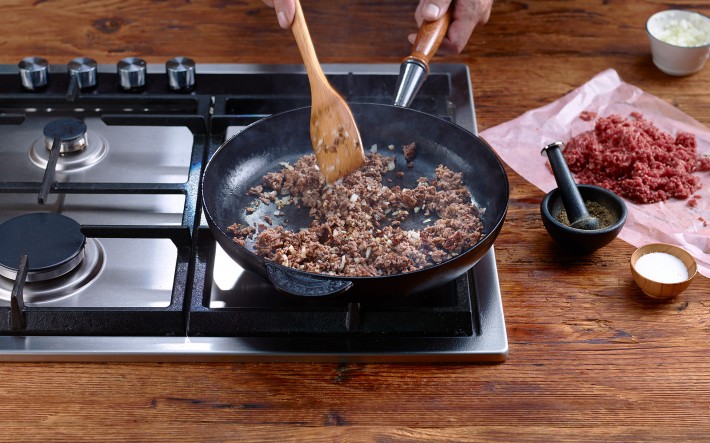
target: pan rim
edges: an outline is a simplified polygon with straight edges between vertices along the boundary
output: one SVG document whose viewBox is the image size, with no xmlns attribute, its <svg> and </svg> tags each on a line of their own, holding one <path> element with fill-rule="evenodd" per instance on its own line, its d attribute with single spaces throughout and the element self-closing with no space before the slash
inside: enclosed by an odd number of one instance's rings
<svg viewBox="0 0 710 443">
<path fill-rule="evenodd" d="M 240 246 L 240 249 L 254 258 L 263 266 L 273 266 L 279 269 L 298 273 L 302 275 L 317 279 L 329 279 L 346 280 L 355 282 L 374 279 L 385 280 L 417 275 L 430 272 L 436 268 L 444 266 L 459 259 L 484 243 L 490 241 L 494 242 L 500 232 L 506 218 L 510 202 L 510 183 L 503 162 L 489 143 L 473 132 L 446 119 L 415 109 L 401 107 L 389 104 L 375 103 L 351 102 L 350 107 L 357 107 L 363 106 L 388 108 L 405 110 L 406 112 L 420 114 L 429 119 L 435 119 L 453 128 L 457 131 L 462 131 L 477 140 L 489 150 L 492 155 L 501 174 L 501 185 L 504 185 L 505 202 L 500 211 L 500 216 L 478 242 L 455 256 L 438 263 L 433 263 L 415 270 L 401 273 L 370 276 L 360 276 L 332 275 L 324 273 L 315 273 L 286 266 L 257 254 L 248 248 Z M 232 238 L 223 227 L 217 225 L 207 203 L 208 196 L 204 191 L 209 169 L 216 163 L 216 159 L 239 134 L 256 125 L 267 124 L 269 120 L 283 118 L 289 114 L 301 113 L 308 111 L 309 115 L 311 106 L 303 106 L 270 115 L 251 123 L 238 132 L 227 139 L 217 148 L 207 162 L 200 181 L 201 199 L 202 209 L 210 229 L 216 229 L 226 241 L 232 241 Z M 233 259 L 228 251 L 224 251 Z"/>
</svg>

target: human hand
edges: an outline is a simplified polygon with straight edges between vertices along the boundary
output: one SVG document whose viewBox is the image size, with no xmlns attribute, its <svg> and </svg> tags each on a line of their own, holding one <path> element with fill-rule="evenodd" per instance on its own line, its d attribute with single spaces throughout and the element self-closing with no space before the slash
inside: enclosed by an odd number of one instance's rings
<svg viewBox="0 0 710 443">
<path fill-rule="evenodd" d="M 446 35 L 439 48 L 439 52 L 443 54 L 458 54 L 463 51 L 475 27 L 486 23 L 490 16 L 493 0 L 456 0 L 451 21 Z M 418 27 L 425 21 L 433 21 L 443 17 L 453 0 L 420 0 L 415 13 L 415 17 Z M 409 42 L 414 43 L 417 34 L 410 34 Z"/>
<path fill-rule="evenodd" d="M 268 6 L 274 8 L 276 13 L 278 22 L 281 28 L 285 29 L 289 29 L 292 25 L 295 14 L 295 0 L 262 0 Z"/>
<path fill-rule="evenodd" d="M 456 0 L 454 7 L 452 19 L 446 35 L 438 51 L 445 54 L 457 54 L 463 51 L 475 27 L 486 23 L 490 16 L 493 0 Z M 453 0 L 420 0 L 415 12 L 415 19 L 419 27 L 425 21 L 433 21 L 443 16 Z M 264 4 L 275 9 L 279 25 L 284 29 L 290 29 L 295 13 L 295 0 L 263 0 Z M 410 34 L 409 41 L 413 43 L 417 34 Z"/>
</svg>

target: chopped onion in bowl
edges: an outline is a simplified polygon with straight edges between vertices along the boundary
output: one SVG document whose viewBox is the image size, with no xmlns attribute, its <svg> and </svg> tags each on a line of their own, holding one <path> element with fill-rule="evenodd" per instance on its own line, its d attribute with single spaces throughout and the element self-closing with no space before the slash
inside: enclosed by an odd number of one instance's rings
<svg viewBox="0 0 710 443">
<path fill-rule="evenodd" d="M 658 39 L 666 43 L 678 46 L 688 47 L 705 45 L 710 42 L 710 35 L 703 29 L 701 24 L 695 20 L 690 20 L 683 18 L 678 19 L 671 19 L 665 24 L 657 36 Z"/>
</svg>

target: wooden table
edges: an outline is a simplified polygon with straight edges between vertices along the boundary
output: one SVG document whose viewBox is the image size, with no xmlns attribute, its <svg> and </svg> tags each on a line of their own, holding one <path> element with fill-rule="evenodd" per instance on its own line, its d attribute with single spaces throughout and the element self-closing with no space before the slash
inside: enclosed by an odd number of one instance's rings
<svg viewBox="0 0 710 443">
<path fill-rule="evenodd" d="M 627 264 L 634 247 L 620 240 L 589 256 L 573 257 L 554 245 L 540 222 L 538 206 L 544 194 L 508 169 L 512 187 L 509 214 L 495 246 L 510 346 L 508 361 L 499 365 L 297 364 L 207 364 L 21 363 L 0 365 L 0 440 L 103 440 L 107 438 L 218 441 L 228 440 L 383 441 L 539 440 L 634 441 L 707 440 L 710 429 L 710 280 L 699 276 L 687 292 L 669 302 L 655 302 L 644 296 L 632 281 Z M 512 119 L 525 111 L 552 102 L 606 68 L 616 68 L 623 80 L 666 100 L 703 123 L 710 126 L 710 67 L 695 75 L 672 79 L 652 66 L 644 25 L 646 17 L 672 3 L 710 15 L 710 4 L 700 1 L 518 1 L 498 0 L 488 25 L 476 31 L 463 55 L 436 60 L 467 63 L 471 70 L 480 131 Z M 189 55 L 201 63 L 301 63 L 291 33 L 278 29 L 273 12 L 257 1 L 206 1 L 81 0 L 5 1 L 0 16 L 0 63 L 16 63 L 24 56 L 41 55 L 58 64 L 83 55 L 108 64 L 131 54 L 159 64 L 176 55 Z M 414 29 L 413 2 L 391 0 L 338 2 L 305 0 L 304 9 L 321 62 L 398 63 L 409 51 L 406 35 Z"/>
</svg>

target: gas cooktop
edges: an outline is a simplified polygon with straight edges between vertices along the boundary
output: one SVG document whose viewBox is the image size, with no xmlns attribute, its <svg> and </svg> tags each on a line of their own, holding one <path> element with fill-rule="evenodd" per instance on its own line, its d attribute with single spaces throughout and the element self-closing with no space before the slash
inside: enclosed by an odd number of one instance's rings
<svg viewBox="0 0 710 443">
<path fill-rule="evenodd" d="M 33 56 L 13 66 L 0 67 L 0 360 L 53 361 L 224 361 L 455 361 L 504 362 L 508 347 L 495 254 L 493 248 L 468 272 L 450 284 L 416 294 L 382 294 L 381 298 L 358 303 L 339 299 L 307 300 L 283 294 L 231 261 L 216 243 L 200 211 L 200 179 L 205 163 L 223 142 L 250 123 L 279 112 L 310 105 L 308 80 L 302 65 L 196 65 L 190 58 L 178 57 L 160 65 L 129 57 L 113 65 L 100 65 L 83 57 L 59 66 Z M 450 120 L 475 133 L 476 124 L 469 70 L 464 64 L 436 64 L 410 107 Z M 349 102 L 392 103 L 399 65 L 323 65 L 330 82 Z"/>
</svg>

